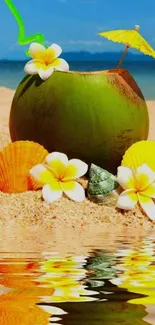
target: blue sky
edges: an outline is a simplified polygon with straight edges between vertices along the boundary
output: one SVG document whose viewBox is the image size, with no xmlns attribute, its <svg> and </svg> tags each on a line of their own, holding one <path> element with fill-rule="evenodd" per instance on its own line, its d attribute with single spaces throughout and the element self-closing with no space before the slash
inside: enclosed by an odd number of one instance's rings
<svg viewBox="0 0 155 325">
<path fill-rule="evenodd" d="M 44 34 L 46 42 L 49 44 L 55 43 L 60 44 L 64 51 L 77 51 L 84 50 L 92 52 L 113 51 L 121 51 L 125 46 L 113 43 L 97 35 L 99 31 L 114 29 L 132 29 L 135 24 L 141 25 L 140 32 L 155 49 L 155 0 L 12 0 L 22 17 L 25 25 L 25 30 L 26 36 L 35 33 L 40 33 Z M 30 45 L 24 46 L 18 45 L 17 39 L 18 35 L 18 26 L 14 18 L 4 0 L 0 0 L 0 59 L 7 58 L 20 59 L 25 58 L 25 51 Z"/>
</svg>

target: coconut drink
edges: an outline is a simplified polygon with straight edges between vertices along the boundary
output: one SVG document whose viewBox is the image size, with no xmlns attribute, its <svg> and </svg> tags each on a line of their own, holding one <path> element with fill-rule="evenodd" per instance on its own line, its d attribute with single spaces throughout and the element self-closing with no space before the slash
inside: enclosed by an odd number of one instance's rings
<svg viewBox="0 0 155 325">
<path fill-rule="evenodd" d="M 31 55 L 34 59 L 27 64 L 29 68 L 25 71 L 34 75 L 29 76 L 25 76 L 17 88 L 13 100 L 11 108 L 9 127 L 12 141 L 23 140 L 28 140 L 37 142 L 50 152 L 56 151 L 65 153 L 69 158 L 78 158 L 89 164 L 93 163 L 111 172 L 115 172 L 121 161 L 124 152 L 135 142 L 147 139 L 149 126 L 148 112 L 145 100 L 141 91 L 133 78 L 127 70 L 120 69 L 112 70 L 89 72 L 67 71 L 62 71 L 64 65 L 64 70 L 68 70 L 64 60 L 56 58 L 54 68 L 60 64 L 59 71 L 54 71 L 52 63 L 49 61 L 50 55 L 53 51 L 52 47 L 44 49 L 45 52 L 37 55 L 41 55 L 42 62 L 46 62 L 48 69 L 41 67 L 41 60 L 37 60 L 33 50 L 30 45 Z M 60 55 L 60 50 L 55 46 L 54 50 Z"/>
</svg>

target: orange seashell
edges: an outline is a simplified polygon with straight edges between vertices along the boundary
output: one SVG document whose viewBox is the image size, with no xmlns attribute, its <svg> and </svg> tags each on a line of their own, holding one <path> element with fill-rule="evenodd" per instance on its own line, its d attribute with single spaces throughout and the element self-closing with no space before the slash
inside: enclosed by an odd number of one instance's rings
<svg viewBox="0 0 155 325">
<path fill-rule="evenodd" d="M 35 181 L 29 173 L 30 169 L 37 164 L 44 162 L 45 159 L 48 154 L 48 152 L 44 147 L 39 144 L 32 141 L 17 141 L 12 143 L 11 143 L 4 148 L 0 153 L 0 191 L 7 193 L 19 193 L 24 192 L 30 190 L 35 190 L 41 188 L 40 184 Z"/>
</svg>

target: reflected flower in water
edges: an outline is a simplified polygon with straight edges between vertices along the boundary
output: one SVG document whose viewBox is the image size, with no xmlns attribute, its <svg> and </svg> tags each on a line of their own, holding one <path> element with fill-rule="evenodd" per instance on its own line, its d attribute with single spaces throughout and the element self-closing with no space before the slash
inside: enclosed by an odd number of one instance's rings
<svg viewBox="0 0 155 325">
<path fill-rule="evenodd" d="M 74 257 L 70 256 L 68 257 L 63 257 L 65 258 L 59 257 L 52 257 L 42 263 L 42 267 L 43 271 L 52 273 L 51 272 L 52 267 L 53 268 L 59 270 L 61 267 L 61 271 L 63 269 L 67 269 L 67 270 L 71 268 L 73 269 L 77 269 L 80 268 L 85 265 L 87 261 L 87 257 L 83 256 L 76 256 Z"/>
<path fill-rule="evenodd" d="M 1 273 L 0 282 L 1 286 L 0 305 L 0 311 L 1 323 L 4 325 L 19 325 L 47 325 L 51 322 L 58 325 L 61 319 L 59 316 L 66 314 L 64 310 L 47 305 L 49 303 L 74 301 L 78 302 L 93 301 L 98 299 L 90 296 L 98 294 L 97 292 L 87 290 L 87 286 L 84 285 L 85 279 L 87 272 L 83 267 L 86 263 L 87 259 L 86 257 L 67 257 L 65 258 L 56 257 L 37 263 L 32 267 L 28 266 L 26 262 L 20 263 L 7 262 L 5 268 L 5 262 L 1 260 Z M 41 304 L 46 303 L 46 306 Z"/>
<path fill-rule="evenodd" d="M 123 269 L 123 270 L 130 267 L 130 269 L 133 268 L 133 269 L 138 267 L 139 269 L 143 269 L 149 265 L 154 261 L 155 261 L 155 258 L 153 249 L 144 247 L 140 250 L 136 249 L 134 250 L 130 249 L 126 250 L 118 251 L 116 255 L 119 257 L 123 256 L 122 257 L 120 260 L 121 264 L 119 265 L 119 269 Z M 118 264 L 117 267 L 118 269 Z"/>
<path fill-rule="evenodd" d="M 51 295 L 53 296 L 44 297 L 44 301 L 47 302 L 59 302 L 78 301 L 78 302 L 85 301 L 93 301 L 97 300 L 97 298 L 91 297 L 86 297 L 88 296 L 97 295 L 98 293 L 99 292 L 88 290 L 87 291 L 87 286 L 81 284 L 77 281 L 72 281 L 74 280 L 70 279 L 63 280 L 63 284 L 62 282 L 61 285 L 58 278 L 58 283 L 55 281 L 54 283 L 52 276 L 50 279 L 50 276 L 47 280 L 46 277 L 44 280 L 47 286 L 52 287 L 55 289 L 53 294 Z"/>
<path fill-rule="evenodd" d="M 139 250 L 135 249 L 118 252 L 117 256 L 121 257 L 119 259 L 120 264 L 116 264 L 115 268 L 120 271 L 117 278 L 109 280 L 114 284 L 121 288 L 126 288 L 130 292 L 139 294 L 148 296 L 147 297 L 129 300 L 128 302 L 135 304 L 155 304 L 155 290 L 154 292 L 155 284 L 155 264 L 154 266 L 155 257 L 153 249 L 151 247 L 149 248 L 143 241 L 143 247 Z"/>
<path fill-rule="evenodd" d="M 87 290 L 87 286 L 82 285 L 87 274 L 87 270 L 82 267 L 86 264 L 87 257 L 70 257 L 62 258 L 56 257 L 58 258 L 51 258 L 46 261 L 42 263 L 41 269 L 46 273 L 38 278 L 38 281 L 42 283 L 42 286 L 46 287 L 50 287 L 54 289 L 54 292 L 51 297 L 44 296 L 44 302 L 57 302 L 78 301 L 78 302 L 85 301 L 92 301 L 97 300 L 97 298 L 91 297 L 86 296 L 96 295 L 98 292 Z"/>
<path fill-rule="evenodd" d="M 85 278 L 87 272 L 83 267 L 86 263 L 86 257 L 74 257 L 58 258 L 60 257 L 54 258 L 53 257 L 49 259 L 42 263 L 41 268 L 42 271 L 51 276 L 54 282 L 55 277 L 59 277 L 59 281 L 63 281 L 64 279 L 65 278 L 71 276 L 72 279 L 81 280 L 79 279 Z"/>
</svg>

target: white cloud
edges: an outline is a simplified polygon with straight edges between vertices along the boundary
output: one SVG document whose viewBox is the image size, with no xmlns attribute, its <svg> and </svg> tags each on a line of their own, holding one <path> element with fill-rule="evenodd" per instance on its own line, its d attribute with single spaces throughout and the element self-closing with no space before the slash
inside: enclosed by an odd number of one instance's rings
<svg viewBox="0 0 155 325">
<path fill-rule="evenodd" d="M 92 40 L 70 40 L 66 42 L 61 41 L 63 42 L 60 43 L 64 44 L 77 45 L 92 46 L 101 46 L 104 44 L 100 41 Z"/>
<path fill-rule="evenodd" d="M 66 45 L 64 46 L 69 45 L 76 45 L 88 47 L 99 46 L 97 47 L 103 46 L 103 42 L 102 41 L 92 40 L 74 40 L 62 41 L 60 39 L 57 43 L 57 44 Z M 48 46 L 49 46 L 54 42 L 50 41 L 45 41 L 45 43 L 44 44 Z"/>
<path fill-rule="evenodd" d="M 89 40 L 85 39 L 83 40 L 79 39 L 75 40 L 74 39 L 66 40 L 62 40 L 58 39 L 56 43 L 60 45 L 62 47 L 63 51 L 88 51 L 93 52 L 112 51 L 119 50 L 117 51 L 124 49 L 124 45 L 120 44 L 118 44 L 111 42 L 110 41 L 103 38 L 98 39 L 100 40 Z M 54 42 L 49 41 L 46 41 L 46 45 L 50 45 Z"/>
</svg>

